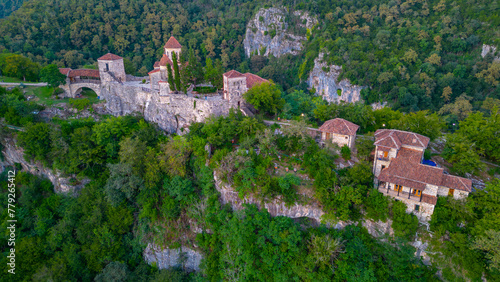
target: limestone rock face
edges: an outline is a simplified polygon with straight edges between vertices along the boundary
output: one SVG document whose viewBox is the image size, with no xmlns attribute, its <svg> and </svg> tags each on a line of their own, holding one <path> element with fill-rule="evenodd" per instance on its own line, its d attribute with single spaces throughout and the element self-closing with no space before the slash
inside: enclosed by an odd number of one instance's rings
<svg viewBox="0 0 500 282">
<path fill-rule="evenodd" d="M 482 49 L 481 56 L 484 58 L 486 55 L 491 53 L 494 57 L 495 62 L 496 61 L 500 60 L 500 54 L 497 54 L 497 48 L 494 46 L 483 44 Z"/>
<path fill-rule="evenodd" d="M 61 193 L 74 194 L 90 181 L 89 179 L 84 179 L 77 185 L 71 185 L 69 181 L 70 177 L 63 177 L 61 173 L 45 167 L 39 163 L 32 163 L 25 160 L 24 157 L 23 149 L 17 146 L 14 139 L 9 138 L 5 138 L 2 143 L 5 146 L 2 152 L 4 156 L 4 161 L 0 161 L 0 172 L 3 172 L 6 166 L 12 166 L 16 163 L 20 163 L 25 171 L 27 171 L 35 175 L 44 176 L 50 180 L 54 186 L 55 193 Z"/>
<path fill-rule="evenodd" d="M 217 173 L 214 173 L 215 186 L 220 195 L 220 200 L 222 204 L 230 204 L 234 210 L 243 210 L 243 204 L 255 204 L 259 209 L 264 208 L 269 212 L 271 216 L 284 216 L 292 218 L 298 218 L 305 217 L 313 219 L 319 223 L 324 213 L 320 206 L 310 205 L 302 205 L 296 204 L 290 207 L 287 207 L 284 202 L 279 199 L 276 199 L 268 203 L 263 203 L 259 200 L 248 196 L 243 199 L 239 198 L 238 193 L 230 186 L 217 177 Z M 360 223 L 361 225 L 366 228 L 371 236 L 380 237 L 386 234 L 393 235 L 392 223 L 391 219 L 386 222 L 380 221 L 376 222 L 366 219 Z M 334 224 L 326 224 L 328 228 L 342 229 L 349 225 L 356 224 L 355 222 L 347 221 L 339 221 Z"/>
<path fill-rule="evenodd" d="M 290 16 L 285 8 L 270 8 L 266 9 L 262 8 L 257 13 L 254 18 L 250 20 L 247 26 L 244 42 L 245 53 L 249 58 L 252 52 L 258 51 L 259 55 L 268 56 L 272 53 L 276 58 L 288 53 L 295 55 L 302 49 L 302 42 L 306 40 L 305 33 L 300 35 L 292 33 L 289 29 L 289 25 L 286 18 Z M 304 28 L 312 28 L 318 22 L 316 18 L 310 15 L 306 12 L 296 11 L 291 15 L 301 19 L 304 23 L 299 23 L 297 26 Z M 265 48 L 265 52 L 261 51 Z"/>
<path fill-rule="evenodd" d="M 326 63 L 322 62 L 324 53 L 320 53 L 318 57 L 315 61 L 314 67 L 310 73 L 308 80 L 308 86 L 316 88 L 316 94 L 322 96 L 324 100 L 334 103 L 338 103 L 341 101 L 353 103 L 361 100 L 360 91 L 366 87 L 353 85 L 346 79 L 339 81 L 338 77 L 339 77 L 342 67 L 335 65 L 327 65 Z"/>
<path fill-rule="evenodd" d="M 276 199 L 269 203 L 265 203 L 262 207 L 261 201 L 252 197 L 245 197 L 243 200 L 238 197 L 238 193 L 233 190 L 230 186 L 224 183 L 220 179 L 219 180 L 214 172 L 215 185 L 216 189 L 220 192 L 222 204 L 230 203 L 234 210 L 243 210 L 243 204 L 254 204 L 261 208 L 267 209 L 271 216 L 284 216 L 293 218 L 307 217 L 313 219 L 320 223 L 321 217 L 324 213 L 318 206 L 300 205 L 296 204 L 287 208 L 284 202 Z"/>
<path fill-rule="evenodd" d="M 159 269 L 167 269 L 173 267 L 181 267 L 189 271 L 200 271 L 199 265 L 203 257 L 201 253 L 186 247 L 182 247 L 178 249 L 168 249 L 170 248 L 163 249 L 156 245 L 149 243 L 144 252 L 144 257 L 145 261 L 149 264 L 155 263 Z"/>
</svg>

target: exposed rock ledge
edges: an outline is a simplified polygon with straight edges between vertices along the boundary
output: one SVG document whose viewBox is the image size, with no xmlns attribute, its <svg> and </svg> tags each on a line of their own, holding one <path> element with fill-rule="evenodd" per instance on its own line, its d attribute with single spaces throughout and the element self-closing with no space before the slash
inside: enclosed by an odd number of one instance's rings
<svg viewBox="0 0 500 282">
<path fill-rule="evenodd" d="M 309 87 L 316 89 L 316 94 L 322 96 L 324 100 L 333 103 L 338 103 L 342 101 L 353 103 L 362 99 L 360 93 L 364 86 L 353 85 L 346 79 L 339 81 L 338 78 L 342 69 L 342 66 L 332 65 L 327 65 L 323 60 L 324 53 L 320 53 L 318 57 L 315 61 L 314 67 L 309 75 L 308 83 Z"/>
<path fill-rule="evenodd" d="M 486 55 L 491 54 L 492 54 L 495 61 L 496 61 L 500 60 L 500 54 L 497 54 L 497 49 L 495 46 L 483 44 L 482 49 L 481 56 L 484 58 Z"/>
<path fill-rule="evenodd" d="M 271 216 L 284 216 L 294 218 L 306 217 L 321 222 L 321 218 L 324 214 L 320 207 L 309 205 L 302 205 L 296 204 L 290 207 L 287 207 L 284 202 L 278 199 L 276 199 L 271 202 L 265 203 L 263 207 L 269 212 Z M 243 204 L 254 204 L 261 209 L 262 205 L 261 201 L 252 197 L 245 197 L 244 199 L 240 199 L 237 192 L 236 192 L 228 185 L 218 178 L 216 173 L 214 173 L 215 186 L 221 195 L 220 201 L 224 204 L 229 203 L 235 211 L 243 209 Z M 372 236 L 379 237 L 385 234 L 392 236 L 394 233 L 392 227 L 391 228 L 392 221 L 382 222 L 383 221 L 374 222 L 370 220 L 364 220 L 361 223 L 368 231 Z M 348 222 L 340 221 L 334 224 L 327 224 L 327 226 L 337 229 L 342 229 L 348 225 L 355 224 L 355 222 L 348 221 Z"/>
<path fill-rule="evenodd" d="M 302 42 L 308 39 L 303 35 L 299 35 L 291 33 L 288 28 L 287 17 L 292 16 L 298 17 L 306 23 L 299 23 L 298 26 L 304 28 L 312 28 L 318 22 L 316 17 L 310 16 L 307 12 L 295 11 L 291 16 L 285 8 L 270 8 L 266 9 L 262 8 L 257 13 L 248 23 L 245 36 L 244 43 L 245 54 L 250 57 L 253 52 L 257 51 L 259 55 L 268 56 L 271 54 L 277 57 L 289 53 L 295 55 L 302 49 Z M 261 53 L 264 48 L 266 51 Z"/>
<path fill-rule="evenodd" d="M 6 138 L 1 141 L 5 148 L 2 150 L 5 160 L 0 162 L 0 172 L 3 172 L 6 166 L 12 166 L 16 163 L 20 163 L 25 171 L 27 171 L 35 175 L 45 176 L 51 181 L 54 186 L 55 193 L 66 193 L 73 194 L 90 181 L 87 179 L 82 180 L 80 184 L 76 185 L 71 185 L 68 177 L 62 177 L 60 172 L 54 172 L 52 169 L 44 167 L 42 164 L 38 163 L 27 162 L 24 158 L 23 149 L 17 146 L 14 139 L 10 138 Z"/>
<path fill-rule="evenodd" d="M 200 270 L 199 266 L 202 259 L 202 254 L 196 251 L 186 247 L 182 247 L 178 249 L 168 249 L 170 248 L 163 249 L 156 245 L 149 243 L 144 252 L 144 258 L 147 263 L 151 265 L 154 264 L 160 269 L 167 269 L 173 267 L 180 267 L 188 271 L 198 271 Z"/>
</svg>

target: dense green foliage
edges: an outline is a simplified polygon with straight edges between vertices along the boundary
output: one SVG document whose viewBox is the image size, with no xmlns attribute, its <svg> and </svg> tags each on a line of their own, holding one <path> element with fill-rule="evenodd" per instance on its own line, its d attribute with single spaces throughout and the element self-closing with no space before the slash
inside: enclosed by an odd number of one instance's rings
<svg viewBox="0 0 500 282">
<path fill-rule="evenodd" d="M 431 228 L 434 232 L 432 244 L 439 253 L 435 254 L 436 261 L 442 265 L 444 278 L 448 280 L 454 280 L 458 277 L 468 277 L 472 279 L 480 279 L 485 271 L 492 281 L 500 279 L 500 242 L 499 238 L 500 230 L 500 224 L 499 220 L 500 208 L 499 202 L 500 196 L 500 181 L 496 179 L 487 185 L 485 189 L 472 194 L 468 199 L 458 200 L 448 197 L 439 199 L 431 221 Z"/>
<path fill-rule="evenodd" d="M 24 0 L 1 0 L 0 3 L 0 18 L 6 17 L 14 11 L 18 9 L 23 4 Z"/>
<path fill-rule="evenodd" d="M 181 2 L 123 1 L 118 4 L 112 1 L 95 0 L 90 2 L 53 2 L 50 13 L 44 8 L 47 0 L 34 0 L 27 3 L 20 9 L 0 22 L 0 48 L 13 52 L 21 52 L 32 60 L 42 64 L 55 63 L 59 66 L 76 67 L 93 62 L 105 52 L 113 52 L 126 58 L 129 73 L 145 75 L 162 52 L 163 45 L 172 34 L 185 46 L 182 54 L 197 62 L 209 57 L 222 71 L 233 68 L 245 72 L 250 70 L 278 83 L 285 89 L 295 88 L 305 90 L 305 81 L 319 53 L 326 53 L 325 60 L 329 63 L 343 66 L 341 76 L 349 79 L 354 84 L 371 86 L 362 93 L 368 103 L 386 99 L 397 108 L 405 111 L 436 110 L 452 103 L 465 93 L 472 99 L 471 103 L 482 101 L 487 97 L 498 97 L 499 64 L 493 62 L 492 56 L 480 57 L 482 43 L 497 45 L 499 17 L 497 11 L 499 3 L 482 0 L 450 2 L 445 0 L 392 2 L 387 0 L 369 1 L 311 1 L 281 1 L 273 4 L 288 7 L 290 15 L 286 17 L 293 32 L 301 34 L 305 31 L 296 31 L 293 10 L 305 10 L 318 17 L 319 24 L 306 32 L 308 40 L 298 56 L 286 55 L 279 58 L 254 55 L 250 58 L 244 57 L 243 42 L 247 22 L 255 15 L 255 10 L 268 4 L 261 1 L 242 1 L 201 3 L 197 1 Z M 191 57 L 190 50 L 195 50 Z"/>
<path fill-rule="evenodd" d="M 406 204 L 392 200 L 374 189 L 370 155 L 374 144 L 369 135 L 356 140 L 358 164 L 339 170 L 336 150 L 319 147 L 306 130 L 337 116 L 360 125 L 359 133 L 368 134 L 382 128 L 409 130 L 437 140 L 447 130 L 444 157 L 458 174 L 479 173 L 485 168 L 481 158 L 499 162 L 499 93 L 500 65 L 491 55 L 480 57 L 481 43 L 498 45 L 498 1 L 475 0 L 387 1 L 281 1 L 272 4 L 286 6 L 290 15 L 296 10 L 305 10 L 318 17 L 319 23 L 310 30 L 296 30 L 298 25 L 290 25 L 294 33 L 306 35 L 307 40 L 297 56 L 266 57 L 256 54 L 246 59 L 242 45 L 247 22 L 260 7 L 271 7 L 264 1 L 120 1 L 101 0 L 81 1 L 56 1 L 32 0 L 10 16 L 0 20 L 0 74 L 28 81 L 45 80 L 54 87 L 63 82 L 55 67 L 92 67 L 96 59 L 108 51 L 123 56 L 127 74 L 146 75 L 163 51 L 163 45 L 172 34 L 181 42 L 184 51 L 167 76 L 172 90 L 185 90 L 190 83 L 210 82 L 216 89 L 222 88 L 222 73 L 227 70 L 251 71 L 273 81 L 252 88 L 244 97 L 264 114 L 293 119 L 288 127 L 265 126 L 262 121 L 233 112 L 227 117 L 216 117 L 192 125 L 184 136 L 167 136 L 138 116 L 59 120 L 41 123 L 36 114 L 43 108 L 27 100 L 18 88 L 8 91 L 0 87 L 0 116 L 9 125 L 23 126 L 23 131 L 0 130 L 0 137 L 16 138 L 27 159 L 59 171 L 74 184 L 87 183 L 75 197 L 54 192 L 49 181 L 21 172 L 16 175 L 18 234 L 17 241 L 18 273 L 11 281 L 33 280 L 124 281 L 222 281 L 232 280 L 255 281 L 436 281 L 436 269 L 424 265 L 409 244 L 417 232 L 431 236 L 432 258 L 446 280 L 500 280 L 499 180 L 488 183 L 484 191 L 474 191 L 468 199 L 460 201 L 440 196 L 430 226 L 433 234 L 421 229 L 415 215 L 406 213 Z M 327 63 L 343 66 L 340 79 L 347 78 L 354 84 L 370 86 L 361 91 L 366 103 L 328 104 L 308 89 L 305 82 L 320 52 Z M 304 220 L 273 216 L 251 204 L 236 212 L 221 204 L 214 182 L 214 173 L 242 196 L 255 197 L 262 204 L 279 198 L 287 204 L 314 204 L 326 212 L 319 227 Z M 141 253 L 150 242 L 169 248 L 187 246 L 203 253 L 202 272 L 190 275 L 181 269 L 161 270 L 145 264 Z M 359 223 L 365 219 L 391 221 L 395 237 L 377 241 Z M 20 1 L 0 2 L 0 18 L 19 6 Z M 90 100 L 76 98 L 69 103 L 80 110 L 89 106 Z M 342 220 L 354 222 L 340 231 L 325 227 Z M 366 104 L 386 100 L 393 107 L 375 110 Z M 6 264 L 7 244 L 3 236 L 0 241 L 1 263 Z M 0 177 L 2 197 L 7 193 L 5 172 Z M 0 207 L 4 231 L 7 214 L 5 206 Z M 342 147 L 340 153 L 345 160 L 353 153 Z"/>
</svg>

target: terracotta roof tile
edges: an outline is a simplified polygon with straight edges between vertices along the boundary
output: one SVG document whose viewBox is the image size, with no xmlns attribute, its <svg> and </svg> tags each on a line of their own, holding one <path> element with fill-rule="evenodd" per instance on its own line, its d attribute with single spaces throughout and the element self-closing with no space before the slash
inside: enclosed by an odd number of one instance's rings
<svg viewBox="0 0 500 282">
<path fill-rule="evenodd" d="M 160 62 L 158 61 L 157 60 L 154 64 L 154 68 L 159 68 L 160 66 Z"/>
<path fill-rule="evenodd" d="M 403 148 L 398 151 L 397 157 L 392 159 L 389 166 L 382 170 L 378 178 L 382 181 L 401 185 L 416 189 L 423 190 L 426 184 L 445 187 L 470 192 L 471 190 L 472 184 L 471 180 L 463 178 L 457 176 L 445 175 L 443 169 L 441 168 L 425 165 L 420 163 L 423 152 L 404 148 Z"/>
<path fill-rule="evenodd" d="M 152 74 L 158 72 L 160 72 L 160 69 L 155 69 L 149 72 L 148 73 L 148 74 Z"/>
<path fill-rule="evenodd" d="M 472 181 L 469 179 L 456 176 L 448 175 L 444 175 L 443 177 L 443 181 L 442 186 L 444 186 L 453 189 L 471 192 L 472 188 Z"/>
<path fill-rule="evenodd" d="M 172 35 L 166 43 L 164 47 L 165 48 L 173 49 L 178 48 L 182 48 L 181 44 L 175 39 Z"/>
<path fill-rule="evenodd" d="M 71 68 L 59 68 L 59 70 L 61 73 L 62 74 L 67 76 L 69 72 L 70 70 L 71 72 Z"/>
<path fill-rule="evenodd" d="M 172 65 L 173 65 L 173 63 L 170 59 L 166 54 L 163 54 L 163 55 L 160 61 L 159 60 L 159 65 L 162 66 L 166 66 L 167 64 Z"/>
<path fill-rule="evenodd" d="M 99 60 L 116 60 L 123 59 L 123 58 L 117 55 L 110 53 L 108 53 L 104 55 L 101 57 L 97 59 Z"/>
<path fill-rule="evenodd" d="M 359 126 L 351 122 L 341 118 L 336 118 L 331 120 L 325 121 L 323 125 L 319 128 L 320 131 L 325 132 L 340 134 L 347 135 L 355 135 L 357 130 L 359 129 Z"/>
<path fill-rule="evenodd" d="M 232 71 L 228 71 L 222 75 L 228 78 L 245 77 L 245 75 L 244 75 L 239 72 L 235 70 L 230 70 Z"/>
<path fill-rule="evenodd" d="M 424 202 L 432 205 L 436 205 L 437 201 L 437 197 L 435 196 L 428 195 L 424 193 L 422 195 L 422 202 Z"/>
<path fill-rule="evenodd" d="M 68 77 L 72 78 L 75 77 L 79 77 L 83 76 L 88 77 L 100 78 L 99 70 L 89 69 L 78 69 L 74 70 L 70 70 L 68 73 Z"/>
<path fill-rule="evenodd" d="M 258 84 L 264 83 L 269 81 L 265 79 L 260 77 L 260 76 L 250 73 L 246 73 L 243 75 L 247 78 L 246 85 L 247 83 L 247 88 L 249 89 Z"/>
<path fill-rule="evenodd" d="M 428 144 L 430 139 L 427 137 L 416 133 L 398 130 L 390 129 L 380 129 L 375 132 L 375 141 L 374 145 L 379 146 L 379 145 L 392 148 L 399 149 L 403 145 L 412 146 L 422 148 L 426 148 Z"/>
</svg>

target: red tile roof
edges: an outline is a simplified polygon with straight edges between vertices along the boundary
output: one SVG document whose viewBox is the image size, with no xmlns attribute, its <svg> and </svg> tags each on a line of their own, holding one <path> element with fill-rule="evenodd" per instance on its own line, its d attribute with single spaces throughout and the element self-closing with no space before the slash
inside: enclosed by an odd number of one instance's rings
<svg viewBox="0 0 500 282">
<path fill-rule="evenodd" d="M 472 182 L 470 179 L 449 175 L 444 175 L 443 177 L 443 181 L 442 186 L 444 186 L 453 189 L 471 192 Z"/>
<path fill-rule="evenodd" d="M 399 150 L 397 157 L 392 159 L 389 166 L 382 170 L 378 178 L 382 181 L 397 184 L 424 191 L 426 184 L 444 187 L 471 192 L 472 182 L 468 179 L 455 176 L 445 175 L 443 169 L 438 167 L 428 166 L 420 163 L 423 152 L 405 148 Z"/>
<path fill-rule="evenodd" d="M 158 61 L 157 60 L 154 64 L 154 68 L 159 68 L 160 66 L 160 62 Z"/>
<path fill-rule="evenodd" d="M 156 73 L 156 72 L 160 72 L 160 69 L 155 69 L 147 73 L 149 74 Z"/>
<path fill-rule="evenodd" d="M 391 129 L 380 129 L 375 132 L 375 141 L 374 145 L 379 146 L 383 146 L 398 149 L 403 145 L 412 146 L 422 148 L 426 148 L 428 144 L 430 139 L 425 136 L 411 132 L 397 130 Z"/>
<path fill-rule="evenodd" d="M 331 120 L 325 121 L 323 125 L 319 128 L 320 131 L 345 135 L 355 135 L 357 130 L 359 129 L 359 126 L 351 122 L 341 118 L 336 118 Z"/>
<path fill-rule="evenodd" d="M 165 45 L 164 48 L 174 49 L 177 48 L 182 48 L 181 44 L 174 38 L 176 37 L 171 36 Z"/>
<path fill-rule="evenodd" d="M 232 71 L 228 71 L 222 75 L 228 78 L 245 77 L 245 75 L 244 75 L 239 72 L 235 70 L 230 70 Z"/>
<path fill-rule="evenodd" d="M 104 55 L 101 57 L 97 59 L 99 60 L 116 60 L 123 59 L 123 58 L 117 55 L 110 53 L 108 53 Z"/>
<path fill-rule="evenodd" d="M 99 70 L 89 69 L 78 69 L 74 70 L 70 70 L 68 73 L 68 77 L 72 78 L 75 77 L 79 77 L 83 76 L 88 77 L 100 78 Z"/>
<path fill-rule="evenodd" d="M 436 205 L 437 201 L 437 197 L 435 196 L 428 195 L 424 193 L 422 193 L 422 202 L 424 202 L 432 205 Z"/>
<path fill-rule="evenodd" d="M 163 54 L 163 55 L 159 63 L 160 66 L 166 66 L 168 62 L 169 65 L 173 65 L 173 63 L 170 59 L 166 54 Z"/>
<path fill-rule="evenodd" d="M 265 79 L 260 77 L 260 76 L 250 73 L 246 73 L 243 75 L 247 78 L 246 85 L 247 83 L 247 88 L 249 89 L 258 84 L 264 83 L 269 81 Z"/>
<path fill-rule="evenodd" d="M 71 72 L 71 68 L 59 68 L 59 70 L 61 73 L 62 74 L 67 76 L 69 72 L 70 70 Z"/>
</svg>

